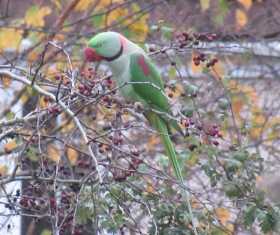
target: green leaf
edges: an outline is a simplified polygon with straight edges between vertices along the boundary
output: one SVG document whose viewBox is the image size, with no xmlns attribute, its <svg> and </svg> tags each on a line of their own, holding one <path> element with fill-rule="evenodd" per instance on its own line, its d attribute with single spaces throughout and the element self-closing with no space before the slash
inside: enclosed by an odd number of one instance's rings
<svg viewBox="0 0 280 235">
<path fill-rule="evenodd" d="M 218 13 L 214 19 L 214 22 L 219 25 L 222 25 L 224 23 L 224 19 L 227 14 L 229 11 L 229 7 L 228 0 L 219 0 L 219 9 Z"/>
<path fill-rule="evenodd" d="M 182 111 L 184 115 L 188 117 L 192 117 L 194 112 L 194 108 L 188 107 L 186 108 Z"/>
<path fill-rule="evenodd" d="M 244 214 L 244 224 L 245 226 L 249 227 L 254 223 L 256 216 L 256 209 L 257 209 L 255 204 L 249 206 L 245 209 Z"/>
<path fill-rule="evenodd" d="M 228 197 L 232 198 L 233 197 L 240 197 L 238 196 L 242 195 L 242 193 L 239 187 L 233 183 L 229 183 L 229 182 L 225 184 L 224 187 L 225 193 Z"/>
<path fill-rule="evenodd" d="M 249 157 L 249 153 L 247 151 L 241 150 L 239 151 L 235 153 L 234 152 L 233 158 L 241 162 L 242 162 L 246 161 Z"/>
<path fill-rule="evenodd" d="M 41 235 L 52 235 L 52 232 L 49 230 L 46 229 L 42 231 Z"/>
<path fill-rule="evenodd" d="M 233 159 L 227 159 L 225 162 L 225 166 L 227 173 L 234 173 L 239 170 L 242 166 L 242 163 L 240 161 Z"/>
<path fill-rule="evenodd" d="M 9 120 L 11 120 L 15 118 L 15 113 L 11 111 L 9 111 L 6 115 L 6 119 Z"/>
<path fill-rule="evenodd" d="M 259 219 L 262 232 L 266 233 L 271 231 L 275 228 L 277 221 L 273 212 L 273 210 L 271 211 L 265 211 L 257 210 L 259 211 L 258 215 L 258 219 Z"/>
<path fill-rule="evenodd" d="M 91 209 L 87 207 L 79 207 L 77 210 L 77 216 L 78 222 L 82 224 L 86 224 L 89 218 L 90 219 L 92 216 Z"/>
<path fill-rule="evenodd" d="M 94 16 L 91 18 L 92 24 L 96 27 L 98 27 L 102 25 L 104 21 L 104 15 L 100 14 L 101 15 L 97 14 L 99 15 Z"/>
<path fill-rule="evenodd" d="M 228 100 L 224 98 L 221 98 L 218 103 L 219 107 L 220 108 L 224 110 L 225 110 L 229 107 L 229 103 L 230 104 Z"/>
<path fill-rule="evenodd" d="M 164 38 L 170 40 L 172 37 L 173 32 L 173 28 L 166 26 L 161 26 L 161 31 Z"/>
<path fill-rule="evenodd" d="M 32 147 L 30 147 L 26 150 L 27 154 L 26 155 L 29 160 L 33 162 L 38 162 L 39 159 L 38 158 L 36 149 Z"/>
<path fill-rule="evenodd" d="M 169 79 L 171 79 L 176 78 L 176 74 L 177 74 L 175 67 L 171 66 L 169 69 L 168 73 Z"/>
<path fill-rule="evenodd" d="M 190 84 L 186 84 L 185 87 L 185 91 L 186 91 L 188 95 L 193 95 L 197 93 L 198 91 L 198 87 L 194 85 Z"/>
<path fill-rule="evenodd" d="M 200 0 L 201 9 L 203 12 L 207 10 L 208 8 L 209 10 L 210 4 L 210 0 Z"/>
</svg>

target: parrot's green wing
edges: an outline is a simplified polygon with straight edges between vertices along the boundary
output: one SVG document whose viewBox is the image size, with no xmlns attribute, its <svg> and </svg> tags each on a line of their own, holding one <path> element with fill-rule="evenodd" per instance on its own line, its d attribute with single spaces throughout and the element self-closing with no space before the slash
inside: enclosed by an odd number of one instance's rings
<svg viewBox="0 0 280 235">
<path fill-rule="evenodd" d="M 133 89 L 150 107 L 162 112 L 166 112 L 169 113 L 169 104 L 167 99 L 164 93 L 164 88 L 163 83 L 157 70 L 153 64 L 148 58 L 143 55 L 139 53 L 135 53 L 130 56 L 130 64 L 131 80 Z"/>
<path fill-rule="evenodd" d="M 160 117 L 165 121 L 169 131 L 171 126 L 182 134 L 184 134 L 177 122 L 177 121 L 168 117 L 170 113 L 170 107 L 167 98 L 164 93 L 164 87 L 163 82 L 158 71 L 154 64 L 150 60 L 150 59 L 139 53 L 135 53 L 131 55 L 130 64 L 131 80 L 133 89 L 137 95 L 147 103 L 149 107 L 163 113 Z"/>
<path fill-rule="evenodd" d="M 131 57 L 130 66 L 131 76 L 131 80 L 133 89 L 137 94 L 140 97 L 151 107 L 159 111 L 169 113 L 169 106 L 168 101 L 164 93 L 164 87 L 161 78 L 154 65 L 144 55 L 135 53 Z M 170 138 L 169 133 L 168 127 L 171 122 L 166 121 L 163 115 L 160 115 L 150 110 L 145 113 L 145 115 L 153 127 L 157 129 L 159 132 L 167 154 L 171 162 L 176 176 L 179 180 L 183 182 L 183 180 L 176 153 L 174 146 Z"/>
</svg>

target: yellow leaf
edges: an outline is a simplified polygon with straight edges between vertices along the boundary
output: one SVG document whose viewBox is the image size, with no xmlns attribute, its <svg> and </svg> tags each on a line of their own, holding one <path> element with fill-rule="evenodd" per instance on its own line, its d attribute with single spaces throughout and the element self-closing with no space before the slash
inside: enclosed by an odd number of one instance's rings
<svg viewBox="0 0 280 235">
<path fill-rule="evenodd" d="M 184 94 L 184 89 L 182 85 L 180 84 L 176 84 L 174 88 L 167 87 L 165 90 L 165 93 L 171 98 L 176 98 L 180 97 L 183 92 Z"/>
<path fill-rule="evenodd" d="M 57 163 L 58 163 L 60 159 L 61 153 L 57 146 L 53 145 L 54 144 L 50 144 L 47 146 L 47 150 L 48 158 Z"/>
<path fill-rule="evenodd" d="M 95 1 L 89 0 L 80 0 L 76 7 L 75 8 L 76 11 L 83 11 L 87 10 L 90 6 L 91 4 L 95 3 Z M 102 0 L 101 1 L 102 3 Z"/>
<path fill-rule="evenodd" d="M 110 11 L 110 12 L 107 16 L 107 24 L 110 25 L 117 21 L 121 20 L 119 19 L 124 19 L 128 14 L 128 9 L 124 8 L 117 8 L 114 10 Z"/>
<path fill-rule="evenodd" d="M 155 190 L 151 182 L 148 182 L 146 188 L 146 192 L 150 193 L 154 193 L 155 191 Z"/>
<path fill-rule="evenodd" d="M 0 165 L 0 177 L 5 176 L 6 175 L 8 171 L 8 167 L 5 165 Z"/>
<path fill-rule="evenodd" d="M 6 49 L 18 49 L 20 43 L 22 38 L 22 30 L 11 29 L 5 28 L 4 27 L 0 29 L 0 52 Z"/>
<path fill-rule="evenodd" d="M 237 9 L 235 13 L 235 18 L 237 26 L 238 29 L 242 28 L 247 24 L 248 20 L 246 13 L 243 10 Z"/>
<path fill-rule="evenodd" d="M 73 121 L 69 119 L 65 119 L 61 125 L 62 127 L 61 131 L 64 133 L 71 131 L 75 126 Z"/>
<path fill-rule="evenodd" d="M 273 141 L 278 139 L 280 135 L 280 117 L 277 117 L 277 116 L 269 119 L 265 125 L 265 130 L 268 130 L 267 139 L 269 140 L 265 141 L 268 144 L 272 143 Z"/>
<path fill-rule="evenodd" d="M 71 164 L 71 165 L 75 165 L 77 161 L 79 154 L 75 149 L 71 148 L 67 148 L 67 156 Z"/>
<path fill-rule="evenodd" d="M 232 98 L 232 109 L 234 114 L 238 120 L 241 120 L 241 113 L 243 106 L 244 108 L 244 103 L 242 97 L 233 96 L 235 97 Z"/>
<path fill-rule="evenodd" d="M 191 204 L 194 209 L 198 209 L 203 207 L 203 206 L 200 201 L 195 198 L 191 198 Z"/>
<path fill-rule="evenodd" d="M 251 8 L 252 4 L 252 0 L 237 0 L 246 8 L 244 9 L 249 10 Z"/>
<path fill-rule="evenodd" d="M 263 180 L 262 176 L 258 175 L 256 175 L 255 179 L 256 177 L 256 183 L 258 183 L 262 181 Z"/>
<path fill-rule="evenodd" d="M 223 225 L 227 225 L 226 224 L 229 220 L 231 216 L 230 211 L 228 209 L 224 208 L 220 207 L 222 208 L 219 208 L 215 209 L 215 214 L 216 212 L 217 217 Z"/>
<path fill-rule="evenodd" d="M 255 88 L 247 85 L 241 84 L 240 84 L 236 81 L 230 81 L 229 85 L 229 89 L 230 89 L 232 93 L 236 93 L 239 97 L 241 92 L 243 94 L 250 99 L 250 103 L 255 104 L 257 104 L 258 100 L 258 96 Z"/>
<path fill-rule="evenodd" d="M 198 159 L 198 154 L 194 151 L 193 153 L 192 151 L 187 161 L 186 162 L 187 165 L 191 167 L 196 165 L 198 163 L 199 157 Z"/>
<path fill-rule="evenodd" d="M 227 225 L 225 226 L 230 233 L 231 234 L 233 234 L 234 230 L 234 225 L 231 223 L 227 223 Z M 229 235 L 229 233 L 226 234 Z"/>
<path fill-rule="evenodd" d="M 61 0 L 52 0 L 52 2 L 58 10 L 61 10 L 61 6 L 62 8 L 61 4 Z"/>
<path fill-rule="evenodd" d="M 201 9 L 203 12 L 207 10 L 208 8 L 209 10 L 210 4 L 210 0 L 200 0 L 200 3 Z"/>
<path fill-rule="evenodd" d="M 45 24 L 45 19 L 44 21 L 45 16 L 49 15 L 51 12 L 51 8 L 46 6 L 44 7 L 39 8 L 39 7 L 35 5 L 31 7 L 27 10 L 24 20 L 27 26 L 39 27 L 43 27 Z"/>
<path fill-rule="evenodd" d="M 2 76 L 1 79 L 1 83 L 2 83 L 4 88 L 6 88 L 10 87 L 11 81 L 10 77 L 6 76 Z"/>
<path fill-rule="evenodd" d="M 144 41 L 148 33 L 149 29 L 147 19 L 148 21 L 149 15 L 147 14 L 142 15 L 139 19 L 139 15 L 136 15 L 136 13 L 140 13 L 138 12 L 142 10 L 138 4 L 134 3 L 133 5 L 132 3 L 132 10 L 135 14 L 134 16 L 130 18 L 130 19 L 128 22 L 128 28 L 135 33 L 138 41 Z"/>
<path fill-rule="evenodd" d="M 215 64 L 212 69 L 211 72 L 212 75 L 217 79 L 222 79 L 225 74 L 225 68 L 224 64 L 220 61 L 216 63 Z"/>
<path fill-rule="evenodd" d="M 109 6 L 113 4 L 120 3 L 124 2 L 122 1 L 124 0 L 101 0 L 98 2 L 97 9 L 99 10 L 103 8 L 107 8 Z"/>
<path fill-rule="evenodd" d="M 258 139 L 262 134 L 264 130 L 264 126 L 266 121 L 266 119 L 262 111 L 259 107 L 254 106 L 253 108 L 252 106 L 252 121 L 251 119 L 252 124 L 252 128 L 250 130 L 250 137 L 253 139 Z"/>
<path fill-rule="evenodd" d="M 159 144 L 160 143 L 160 139 L 157 135 L 153 135 L 149 138 L 147 146 L 147 150 L 150 151 L 154 150 L 155 146 Z"/>
<path fill-rule="evenodd" d="M 49 102 L 47 98 L 45 96 L 41 96 L 39 100 L 39 104 L 40 108 L 44 109 L 48 107 Z"/>
<path fill-rule="evenodd" d="M 7 153 L 11 153 L 15 148 L 16 150 L 17 144 L 15 140 L 11 140 L 4 145 L 4 151 Z"/>
<path fill-rule="evenodd" d="M 37 51 L 33 50 L 27 55 L 27 59 L 29 63 L 33 63 L 34 62 L 38 59 L 39 53 Z"/>
</svg>

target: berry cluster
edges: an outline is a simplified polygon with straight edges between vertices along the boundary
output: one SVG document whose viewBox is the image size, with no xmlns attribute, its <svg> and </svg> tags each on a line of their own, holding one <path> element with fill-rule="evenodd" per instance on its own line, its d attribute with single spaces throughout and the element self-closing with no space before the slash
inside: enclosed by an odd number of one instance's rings
<svg viewBox="0 0 280 235">
<path fill-rule="evenodd" d="M 219 138 L 223 138 L 223 136 L 220 131 L 218 126 L 215 124 L 211 126 L 204 130 L 205 134 L 213 138 Z M 219 145 L 219 142 L 215 139 L 212 141 L 212 145 L 213 144 L 217 146 Z"/>
<path fill-rule="evenodd" d="M 207 62 L 206 65 L 207 68 L 213 67 L 218 61 L 218 59 L 217 58 L 209 59 L 206 58 L 205 54 L 201 53 L 200 54 L 193 57 L 193 63 L 197 66 L 199 66 L 201 63 L 206 62 Z"/>
<path fill-rule="evenodd" d="M 196 40 L 201 41 L 205 41 L 210 42 L 218 39 L 218 35 L 214 33 L 194 33 L 193 36 Z"/>
<path fill-rule="evenodd" d="M 178 41 L 180 49 L 181 48 L 183 48 L 188 45 L 188 42 L 193 40 L 193 38 L 189 36 L 190 35 L 186 32 L 180 32 L 182 33 L 177 33 L 176 36 L 175 35 L 177 41 Z"/>
</svg>

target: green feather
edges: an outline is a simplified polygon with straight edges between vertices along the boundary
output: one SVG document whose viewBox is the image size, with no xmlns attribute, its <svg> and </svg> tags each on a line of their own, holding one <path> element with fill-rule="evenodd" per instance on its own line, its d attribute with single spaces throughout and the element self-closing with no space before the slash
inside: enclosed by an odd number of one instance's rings
<svg viewBox="0 0 280 235">
<path fill-rule="evenodd" d="M 147 119 L 148 119 L 150 123 L 159 133 L 167 155 L 168 156 L 173 168 L 176 178 L 182 182 L 183 182 L 183 179 L 179 163 L 177 159 L 177 155 L 173 144 L 170 138 L 168 129 L 166 124 L 164 120 L 159 117 L 156 113 L 152 112 L 147 112 L 145 115 Z"/>
</svg>

